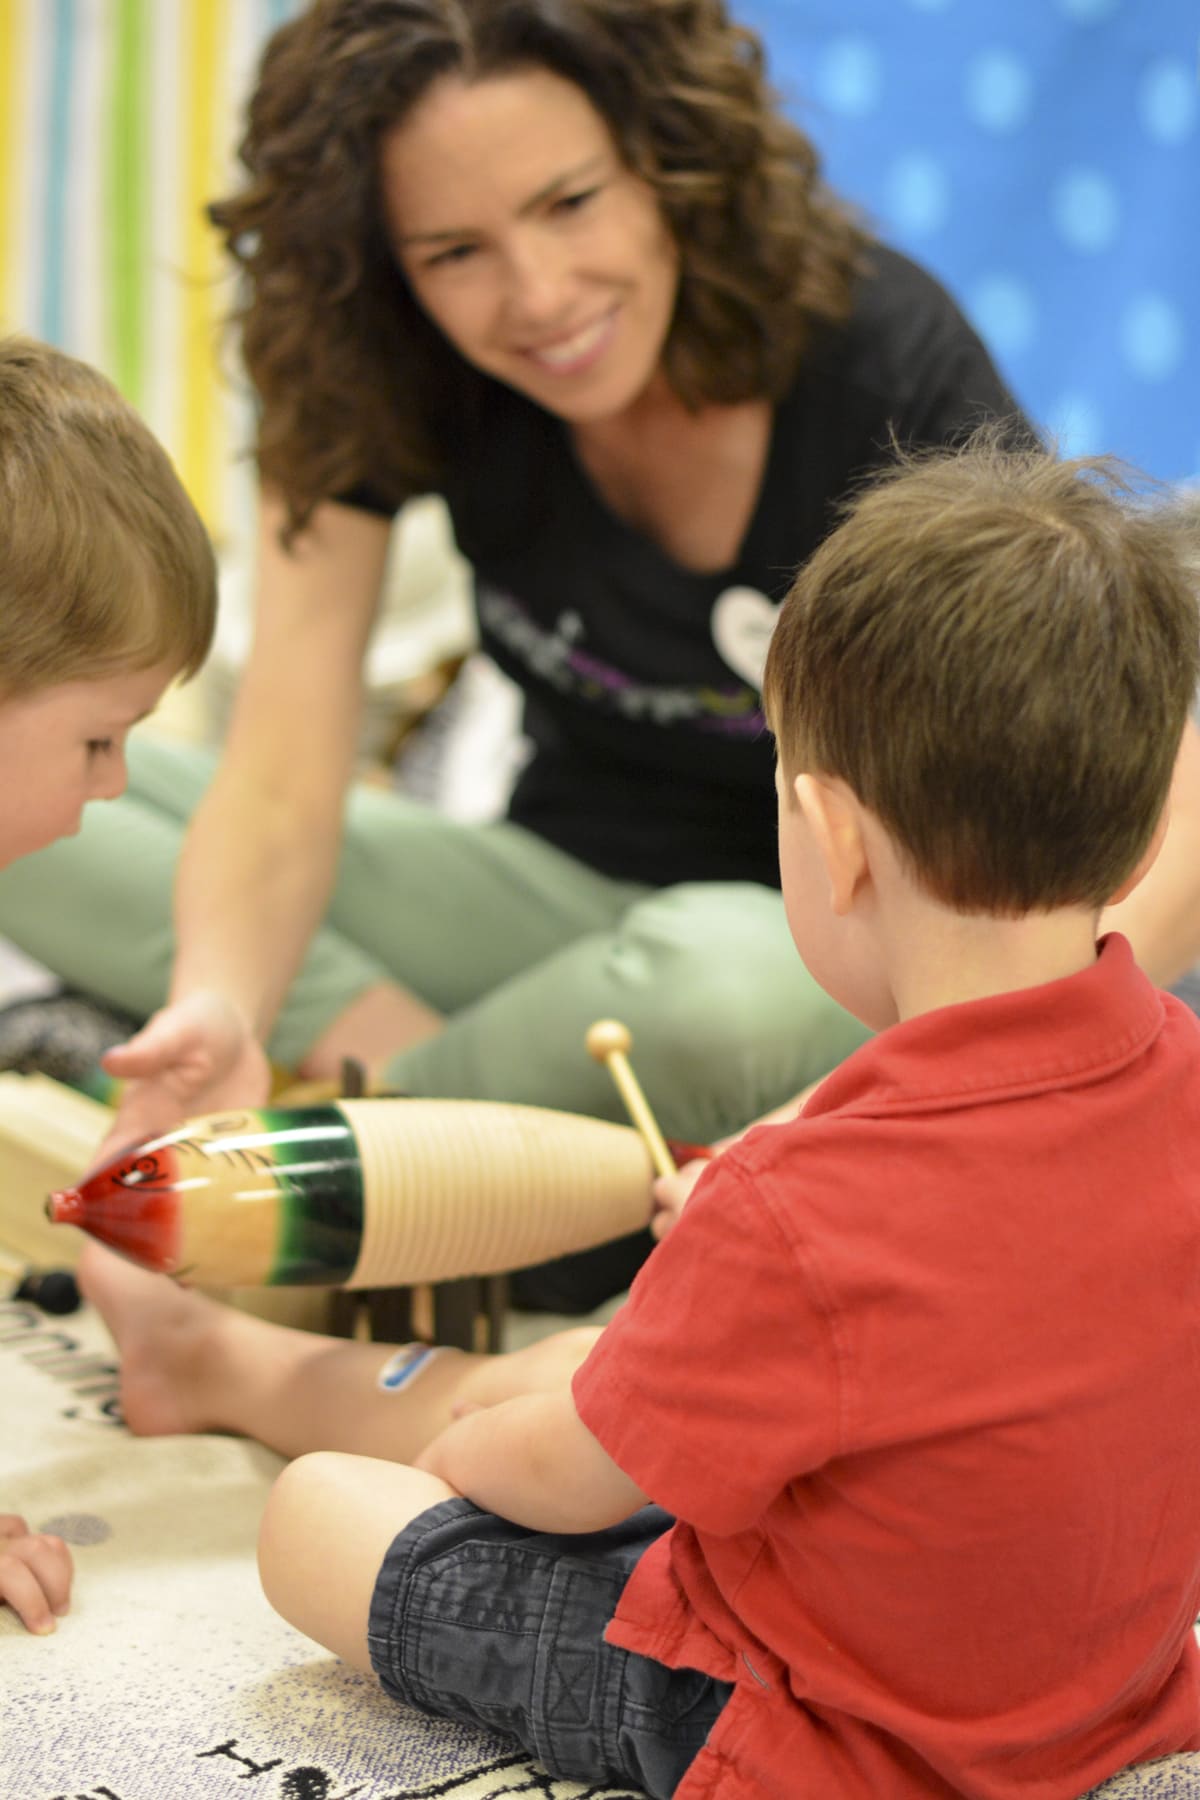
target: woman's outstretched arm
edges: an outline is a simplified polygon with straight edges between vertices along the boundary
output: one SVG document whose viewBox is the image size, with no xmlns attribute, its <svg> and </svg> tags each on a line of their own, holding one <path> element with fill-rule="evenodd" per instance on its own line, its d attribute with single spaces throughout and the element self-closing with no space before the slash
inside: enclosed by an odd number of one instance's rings
<svg viewBox="0 0 1200 1800">
<path fill-rule="evenodd" d="M 283 503 L 268 495 L 262 506 L 258 552 L 254 641 L 239 690 L 221 765 L 189 828 L 180 862 L 175 905 L 177 946 L 170 1001 L 142 1032 L 105 1059 L 111 1073 L 130 1082 L 112 1138 L 126 1142 L 212 1108 L 261 1100 L 267 1091 L 267 1062 L 261 1046 L 328 901 L 340 843 L 343 801 L 355 757 L 362 700 L 362 667 L 378 604 L 390 535 L 389 521 L 336 504 L 324 505 L 290 550 L 280 542 Z"/>
</svg>

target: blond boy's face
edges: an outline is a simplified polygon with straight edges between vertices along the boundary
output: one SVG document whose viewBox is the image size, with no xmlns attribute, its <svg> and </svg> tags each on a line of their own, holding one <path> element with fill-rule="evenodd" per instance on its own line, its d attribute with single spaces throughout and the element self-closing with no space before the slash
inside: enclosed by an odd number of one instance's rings
<svg viewBox="0 0 1200 1800">
<path fill-rule="evenodd" d="M 91 800 L 117 798 L 126 786 L 125 741 L 131 726 L 153 710 L 177 670 L 160 667 L 57 684 L 29 696 L 0 700 L 0 868 L 79 830 L 84 806 Z"/>
</svg>

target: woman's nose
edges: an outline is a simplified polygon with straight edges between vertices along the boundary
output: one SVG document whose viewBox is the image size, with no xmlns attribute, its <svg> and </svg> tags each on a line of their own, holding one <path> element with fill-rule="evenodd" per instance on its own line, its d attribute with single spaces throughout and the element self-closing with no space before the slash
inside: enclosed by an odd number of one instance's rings
<svg viewBox="0 0 1200 1800">
<path fill-rule="evenodd" d="M 571 273 L 568 259 L 561 250 L 540 237 L 515 247 L 508 257 L 508 304 L 511 316 L 518 325 L 548 326 L 566 319 L 570 308 Z"/>
</svg>

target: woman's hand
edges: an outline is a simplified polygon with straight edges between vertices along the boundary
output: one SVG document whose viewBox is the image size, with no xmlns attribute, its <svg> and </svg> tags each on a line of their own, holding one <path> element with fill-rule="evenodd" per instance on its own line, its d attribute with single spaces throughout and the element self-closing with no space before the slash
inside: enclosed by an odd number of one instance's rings
<svg viewBox="0 0 1200 1800">
<path fill-rule="evenodd" d="M 73 1570 L 70 1554 L 64 1541 L 56 1536 L 30 1532 L 25 1520 L 15 1515 L 0 1514 L 0 1603 L 9 1605 L 28 1630 L 38 1635 L 47 1635 L 55 1630 L 55 1619 L 67 1612 Z"/>
<path fill-rule="evenodd" d="M 264 496 L 257 557 L 255 633 L 216 773 L 186 833 L 175 886 L 176 959 L 170 991 L 188 998 L 168 1004 L 136 1038 L 104 1059 L 107 1070 L 136 1084 L 122 1102 L 117 1131 L 124 1141 L 216 1108 L 259 1105 L 269 1092 L 269 1069 L 262 1049 L 326 908 L 340 849 L 344 798 L 356 752 L 362 704 L 362 663 L 373 625 L 390 535 L 390 522 L 333 503 L 323 506 L 291 552 L 278 541 L 285 514 L 279 499 Z"/>
<path fill-rule="evenodd" d="M 237 1009 L 220 993 L 202 989 L 159 1010 L 133 1038 L 107 1052 L 101 1061 L 107 1073 L 130 1084 L 120 1101 L 115 1123 L 100 1149 L 98 1160 L 106 1160 L 119 1150 L 170 1129 L 192 1116 L 233 1107 L 254 1107 L 265 1103 L 270 1091 L 269 1059 Z"/>
</svg>

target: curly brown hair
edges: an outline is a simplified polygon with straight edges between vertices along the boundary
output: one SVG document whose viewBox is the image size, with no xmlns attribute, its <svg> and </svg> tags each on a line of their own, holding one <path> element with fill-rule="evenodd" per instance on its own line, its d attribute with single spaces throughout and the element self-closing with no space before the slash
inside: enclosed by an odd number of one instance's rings
<svg viewBox="0 0 1200 1800">
<path fill-rule="evenodd" d="M 581 88 L 604 118 L 627 165 L 653 187 L 681 256 L 680 288 L 663 361 L 674 389 L 688 406 L 778 397 L 788 388 L 815 325 L 845 318 L 866 237 L 847 207 L 824 186 L 813 144 L 780 112 L 756 36 L 730 20 L 722 0 L 318 0 L 272 36 L 265 51 L 239 155 L 249 177 L 239 191 L 209 209 L 244 277 L 244 302 L 238 311 L 244 359 L 260 401 L 257 453 L 261 475 L 286 499 L 291 533 L 304 527 L 317 503 L 366 481 L 396 503 L 434 487 L 482 414 L 491 382 L 464 362 L 415 303 L 383 230 L 378 145 L 438 78 L 453 73 L 471 81 L 532 65 L 544 67 Z"/>
</svg>

